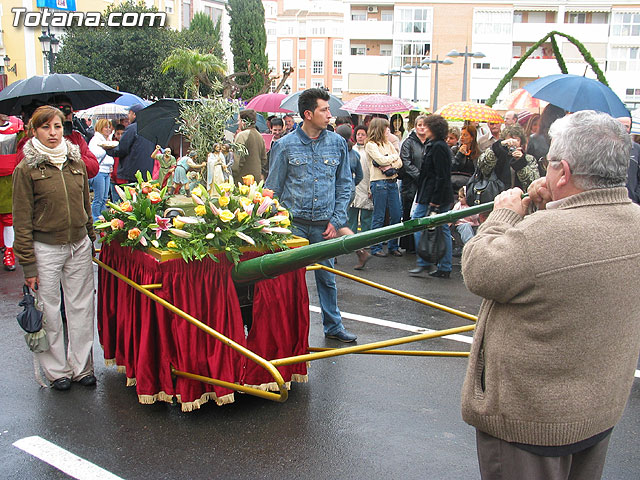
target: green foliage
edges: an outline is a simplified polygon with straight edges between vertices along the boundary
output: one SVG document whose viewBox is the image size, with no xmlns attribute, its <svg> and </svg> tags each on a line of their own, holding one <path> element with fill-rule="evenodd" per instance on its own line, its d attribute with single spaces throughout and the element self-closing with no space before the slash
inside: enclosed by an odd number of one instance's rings
<svg viewBox="0 0 640 480">
<path fill-rule="evenodd" d="M 576 46 L 582 55 L 584 59 L 591 67 L 600 82 L 608 86 L 605 76 L 595 60 L 590 53 L 582 43 L 574 37 L 568 35 L 557 31 L 552 31 L 530 47 L 526 52 L 501 80 L 487 101 L 485 105 L 493 106 L 502 90 L 513 78 L 527 58 L 535 52 L 547 39 L 551 38 L 551 43 L 557 62 L 562 73 L 568 73 L 567 68 L 563 58 L 559 50 L 555 37 L 557 35 L 564 37 Z"/>
<path fill-rule="evenodd" d="M 185 85 L 185 97 L 186 99 L 190 90 L 194 98 L 200 97 L 200 86 L 203 84 L 213 89 L 217 88 L 208 77 L 211 73 L 224 74 L 226 67 L 223 61 L 211 53 L 202 53 L 196 50 L 181 48 L 177 48 L 162 62 L 162 73 L 165 74 L 170 70 L 175 70 L 184 75 L 187 76 L 188 80 Z M 217 87 L 221 90 L 221 84 Z"/>
<path fill-rule="evenodd" d="M 56 59 L 54 70 L 59 73 L 79 73 L 96 79 L 110 86 L 148 98 L 153 96 L 162 97 L 179 97 L 183 95 L 185 83 L 189 80 L 186 75 L 175 70 L 170 71 L 167 75 L 161 75 L 161 64 L 174 48 L 197 48 L 204 52 L 214 51 L 218 59 L 222 57 L 222 49 L 219 43 L 219 27 L 217 36 L 213 35 L 201 33 L 202 20 L 193 29 L 177 32 L 167 27 L 77 27 L 66 27 L 61 50 Z M 155 7 L 147 8 L 143 2 L 134 3 L 132 0 L 116 5 L 110 5 L 102 15 L 107 15 L 111 12 L 158 12 Z"/>
<path fill-rule="evenodd" d="M 266 52 L 265 12 L 261 0 L 228 0 L 227 7 L 230 17 L 230 34 L 231 48 L 234 58 L 234 72 L 253 71 L 268 72 L 268 61 Z M 264 80 L 260 74 L 254 76 L 254 81 L 242 91 L 242 96 L 246 99 L 251 98 L 261 90 Z M 247 79 L 240 77 L 238 81 L 243 84 Z"/>
</svg>

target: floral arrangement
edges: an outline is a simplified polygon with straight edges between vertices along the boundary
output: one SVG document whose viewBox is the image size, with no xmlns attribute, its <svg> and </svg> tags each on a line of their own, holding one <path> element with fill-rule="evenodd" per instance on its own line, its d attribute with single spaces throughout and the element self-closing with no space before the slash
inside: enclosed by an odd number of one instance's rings
<svg viewBox="0 0 640 480">
<path fill-rule="evenodd" d="M 122 201 L 117 204 L 108 201 L 109 209 L 103 212 L 104 220 L 96 221 L 95 228 L 102 231 L 101 241 L 108 243 L 115 239 L 125 246 L 136 248 L 154 247 L 179 252 L 185 261 L 199 260 L 208 256 L 217 261 L 211 250 L 223 251 L 229 260 L 237 264 L 242 253 L 240 248 L 250 246 L 260 249 L 288 249 L 285 242 L 291 237 L 289 213 L 273 197 L 273 192 L 256 183 L 252 175 L 247 175 L 236 185 L 225 183 L 215 186 L 218 197 L 210 196 L 202 186 L 195 187 L 191 195 L 195 208 L 195 216 L 177 216 L 172 219 L 161 216 L 166 206 L 166 188 L 160 190 L 151 180 L 149 175 L 145 182 L 141 174 L 136 172 L 137 184 L 115 188 Z"/>
</svg>

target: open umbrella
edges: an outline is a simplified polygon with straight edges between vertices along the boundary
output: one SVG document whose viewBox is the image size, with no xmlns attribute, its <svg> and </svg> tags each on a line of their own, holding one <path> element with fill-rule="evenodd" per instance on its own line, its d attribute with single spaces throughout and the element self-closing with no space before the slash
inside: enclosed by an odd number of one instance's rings
<svg viewBox="0 0 640 480">
<path fill-rule="evenodd" d="M 356 97 L 343 105 L 342 109 L 351 113 L 362 114 L 372 114 L 377 113 L 384 114 L 388 114 L 410 110 L 414 108 L 413 104 L 400 98 L 382 94 L 373 94 L 369 95 L 364 95 Z"/>
<path fill-rule="evenodd" d="M 265 118 L 261 115 L 257 114 L 256 117 L 256 127 L 259 132 L 264 133 L 269 131 Z M 227 123 L 225 130 L 235 133 L 238 128 L 238 115 L 234 115 Z"/>
<path fill-rule="evenodd" d="M 80 110 L 116 100 L 121 93 L 96 80 L 77 74 L 50 74 L 52 75 L 36 76 L 14 82 L 0 92 L 0 113 L 5 113 L 11 115 L 17 115 L 21 113 L 22 107 L 29 104 L 34 100 L 39 100 L 45 102 L 51 97 L 57 94 L 63 94 L 70 98 L 75 110 Z"/>
<path fill-rule="evenodd" d="M 540 78 L 530 83 L 524 87 L 533 97 L 547 101 L 570 112 L 585 110 L 594 110 L 607 113 L 614 117 L 628 116 L 628 111 L 624 104 L 611 89 L 599 81 L 577 75 L 567 74 L 557 74 Z"/>
<path fill-rule="evenodd" d="M 350 114 L 346 110 L 342 109 L 343 102 L 339 98 L 334 96 L 330 94 L 329 105 L 331 113 L 334 117 L 343 116 L 347 116 Z M 296 92 L 289 95 L 284 99 L 280 105 L 281 108 L 289 110 L 293 112 L 298 112 L 298 101 L 299 97 L 302 92 Z"/>
<path fill-rule="evenodd" d="M 256 96 L 247 103 L 247 109 L 253 109 L 259 112 L 284 113 L 291 113 L 292 110 L 283 108 L 280 106 L 281 102 L 288 96 L 286 94 L 276 93 L 267 93 Z"/>
<path fill-rule="evenodd" d="M 136 104 L 139 104 L 145 107 L 150 105 L 152 102 L 147 101 L 136 95 L 131 93 L 125 92 L 121 92 L 122 95 L 113 103 L 126 107 L 130 107 Z"/>
<path fill-rule="evenodd" d="M 179 124 L 178 120 L 180 116 L 180 104 L 174 100 L 168 99 L 161 99 L 137 112 L 136 117 L 136 121 L 139 135 L 162 147 L 166 147 L 171 137 L 177 132 Z"/>
<path fill-rule="evenodd" d="M 449 120 L 460 121 L 469 121 L 493 123 L 503 123 L 504 121 L 500 114 L 488 106 L 481 104 L 469 102 L 455 102 L 448 104 L 436 111 L 435 113 Z"/>
<path fill-rule="evenodd" d="M 75 115 L 80 118 L 101 119 L 105 118 L 108 119 L 117 119 L 126 116 L 128 112 L 128 107 L 113 102 L 95 106 L 78 112 Z"/>
<path fill-rule="evenodd" d="M 539 109 L 543 109 L 549 102 L 532 97 L 528 91 L 522 88 L 520 88 L 513 91 L 504 102 L 506 109 L 511 110 Z"/>
</svg>

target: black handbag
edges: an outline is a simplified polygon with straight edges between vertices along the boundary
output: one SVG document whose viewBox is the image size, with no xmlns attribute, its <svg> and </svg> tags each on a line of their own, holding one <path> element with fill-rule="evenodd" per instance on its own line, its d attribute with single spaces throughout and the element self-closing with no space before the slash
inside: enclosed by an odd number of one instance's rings
<svg viewBox="0 0 640 480">
<path fill-rule="evenodd" d="M 34 333 L 40 331 L 42 328 L 42 323 L 43 313 L 35 307 L 35 299 L 31 294 L 29 289 L 30 288 L 23 284 L 23 299 L 19 302 L 19 306 L 25 307 L 23 311 L 16 316 L 17 320 L 21 328 L 28 333 Z"/>
<path fill-rule="evenodd" d="M 417 254 L 426 262 L 432 264 L 437 264 L 444 256 L 446 251 L 445 236 L 442 226 L 437 226 L 424 230 L 421 234 L 419 243 L 416 250 Z"/>
<path fill-rule="evenodd" d="M 499 179 L 494 170 L 487 178 L 482 174 L 478 168 L 469 180 L 466 187 L 466 197 L 467 205 L 473 206 L 493 201 L 497 195 L 506 189 L 504 183 Z"/>
</svg>

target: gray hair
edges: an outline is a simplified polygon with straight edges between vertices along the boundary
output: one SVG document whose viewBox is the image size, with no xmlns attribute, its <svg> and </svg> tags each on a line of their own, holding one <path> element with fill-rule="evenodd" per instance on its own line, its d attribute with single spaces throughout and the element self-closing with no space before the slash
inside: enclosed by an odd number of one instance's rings
<svg viewBox="0 0 640 480">
<path fill-rule="evenodd" d="M 620 122 L 607 114 L 589 110 L 573 113 L 555 121 L 548 132 L 552 140 L 547 158 L 551 162 L 558 162 L 564 159 L 568 164 L 574 177 L 574 185 L 583 190 L 587 190 L 625 186 L 627 179 L 627 171 L 630 159 L 631 139 Z"/>
</svg>

